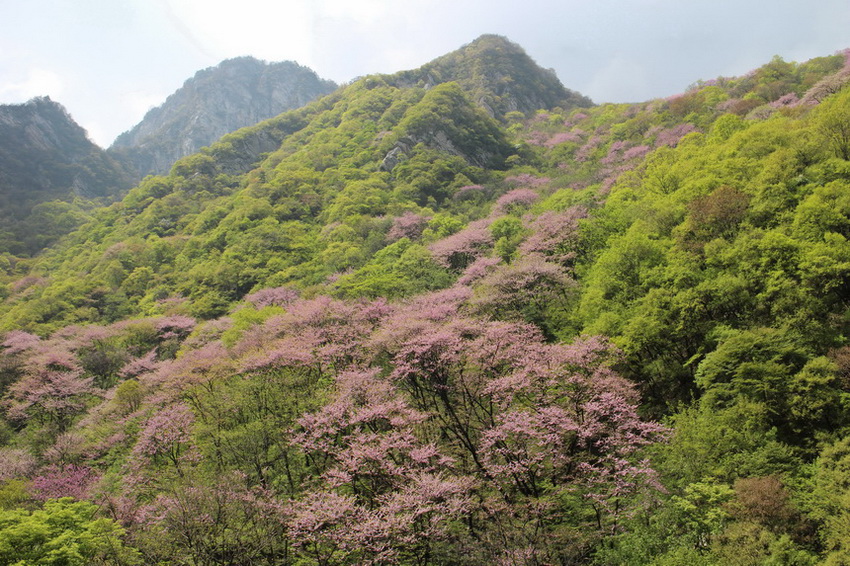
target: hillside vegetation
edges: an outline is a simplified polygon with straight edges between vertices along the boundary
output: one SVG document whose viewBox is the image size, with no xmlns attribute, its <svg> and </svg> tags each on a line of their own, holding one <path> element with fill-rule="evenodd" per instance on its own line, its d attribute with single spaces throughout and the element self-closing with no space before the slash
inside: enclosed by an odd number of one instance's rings
<svg viewBox="0 0 850 566">
<path fill-rule="evenodd" d="M 503 37 L 486 36 L 415 71 L 365 77 L 299 110 L 236 132 L 176 164 L 168 176 L 151 177 L 37 259 L 28 271 L 9 265 L 1 312 L 0 563 L 127 564 L 395 564 L 802 565 L 850 563 L 847 531 L 850 448 L 850 128 L 850 65 L 846 52 L 797 64 L 775 59 L 745 76 L 701 82 L 663 101 L 596 105 L 564 88 Z M 257 153 L 258 140 L 277 140 L 274 151 Z"/>
<path fill-rule="evenodd" d="M 47 97 L 40 97 L 23 104 L 0 105 L 0 254 L 6 255 L 6 261 L 0 260 L 0 268 L 35 254 L 89 220 L 92 209 L 115 200 L 134 185 L 133 177 L 124 165 L 114 159 L 88 139 L 85 130 L 77 124 L 62 106 Z"/>
</svg>

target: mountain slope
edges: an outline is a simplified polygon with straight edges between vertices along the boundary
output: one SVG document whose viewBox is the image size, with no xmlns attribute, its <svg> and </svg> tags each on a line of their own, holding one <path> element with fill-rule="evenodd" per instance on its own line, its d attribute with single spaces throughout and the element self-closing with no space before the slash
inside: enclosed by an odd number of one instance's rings
<svg viewBox="0 0 850 566">
<path fill-rule="evenodd" d="M 525 52 L 520 46 L 499 35 L 483 35 L 474 41 L 415 70 L 398 73 L 394 77 L 394 83 L 400 85 L 413 85 L 423 87 L 444 82 L 455 81 L 481 106 L 492 116 L 502 121 L 509 112 L 517 111 L 525 114 L 558 106 L 568 110 L 577 107 L 592 107 L 590 99 L 564 87 L 553 71 L 540 68 Z"/>
<path fill-rule="evenodd" d="M 92 320 L 105 316 L 113 318 L 157 308 L 162 297 L 189 297 L 193 314 L 213 316 L 256 286 L 288 281 L 303 285 L 323 284 L 333 274 L 361 266 L 383 243 L 384 215 L 397 216 L 409 211 L 430 216 L 444 206 L 468 208 L 470 203 L 452 204 L 458 188 L 495 179 L 510 159 L 521 159 L 500 125 L 472 100 L 462 86 L 474 78 L 464 74 L 469 66 L 490 77 L 497 74 L 486 49 L 478 52 L 482 65 L 460 64 L 450 77 L 459 80 L 425 88 L 396 86 L 400 75 L 367 77 L 315 103 L 229 135 L 198 154 L 180 160 L 169 177 L 146 180 L 119 205 L 103 211 L 100 218 L 67 241 L 66 246 L 47 257 L 39 270 L 59 280 L 64 269 L 88 273 L 58 298 L 47 289 L 33 290 L 26 300 L 47 300 L 41 320 Z M 347 253 L 322 226 L 336 222 L 362 224 L 357 230 L 373 243 L 354 254 L 361 243 L 349 242 Z M 153 234 L 171 249 L 169 264 L 152 265 L 145 259 Z M 511 67 L 525 76 L 544 73 L 526 57 L 524 65 Z M 258 158 L 277 143 L 277 149 L 256 165 Z M 129 253 L 105 253 L 113 244 Z M 502 39 L 493 48 L 499 51 L 506 43 Z"/>
<path fill-rule="evenodd" d="M 218 65 L 198 72 L 160 106 L 149 111 L 140 123 L 118 137 L 110 148 L 111 152 L 129 159 L 138 171 L 140 178 L 148 174 L 166 174 L 174 162 L 212 143 L 222 136 L 243 127 L 249 126 L 305 104 L 336 89 L 337 85 L 331 81 L 321 79 L 312 71 L 293 62 L 266 63 L 248 56 L 224 61 Z"/>
<path fill-rule="evenodd" d="M 71 203 L 75 200 L 110 199 L 129 189 L 132 184 L 132 176 L 111 157 L 89 140 L 86 133 L 71 117 L 61 105 L 46 97 L 34 99 L 22 105 L 0 105 L 0 221 L 3 227 L 0 237 L 0 252 L 6 251 L 16 255 L 28 255 L 34 253 L 80 223 L 84 215 L 84 209 Z"/>
<path fill-rule="evenodd" d="M 453 82 L 399 85 L 397 75 L 366 77 L 318 101 L 233 134 L 176 164 L 168 176 L 151 177 L 38 260 L 29 277 L 9 283 L 0 315 L 0 488 L 1 548 L 26 549 L 36 563 L 43 548 L 17 542 L 37 529 L 56 546 L 103 563 L 362 564 L 638 564 L 846 564 L 850 443 L 850 52 L 796 64 L 776 59 L 744 76 L 705 81 L 665 100 L 570 109 L 558 106 L 496 119 L 480 106 L 462 72 Z M 74 517 L 62 495 L 98 502 L 108 545 L 73 545 L 92 517 Z M 35 525 L 62 518 L 59 534 Z M 278 148 L 264 156 L 256 148 L 274 143 Z"/>
</svg>

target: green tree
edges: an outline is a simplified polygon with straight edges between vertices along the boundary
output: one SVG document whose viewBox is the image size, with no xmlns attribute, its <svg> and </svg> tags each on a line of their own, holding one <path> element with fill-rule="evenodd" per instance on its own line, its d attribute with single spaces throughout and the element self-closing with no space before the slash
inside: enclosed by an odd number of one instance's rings
<svg viewBox="0 0 850 566">
<path fill-rule="evenodd" d="M 110 519 L 96 517 L 97 506 L 87 501 L 75 501 L 71 498 L 45 501 L 44 508 L 31 511 L 23 509 L 0 510 L 0 563 L 22 566 L 33 565 L 70 566 L 109 565 L 130 565 L 143 563 L 138 551 L 124 543 L 125 530 Z"/>
</svg>

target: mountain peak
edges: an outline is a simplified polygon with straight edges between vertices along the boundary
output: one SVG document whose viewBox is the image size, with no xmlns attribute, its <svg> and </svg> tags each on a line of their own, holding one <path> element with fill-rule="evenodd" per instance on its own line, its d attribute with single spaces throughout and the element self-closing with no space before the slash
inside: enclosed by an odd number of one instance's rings
<svg viewBox="0 0 850 566">
<path fill-rule="evenodd" d="M 108 200 L 131 186 L 132 181 L 123 169 L 100 148 L 90 141 L 85 130 L 75 122 L 63 105 L 46 96 L 34 98 L 22 104 L 0 105 L 0 227 L 0 252 L 11 252 L 17 255 L 34 254 L 83 220 L 83 212 L 71 204 L 76 197 Z"/>
<path fill-rule="evenodd" d="M 299 107 L 336 89 L 336 83 L 318 77 L 315 72 L 292 61 L 268 63 L 249 56 L 227 59 L 216 66 L 199 71 L 189 79 L 160 106 L 149 111 L 140 123 L 117 138 L 110 149 L 122 153 L 128 153 L 142 177 L 149 173 L 165 174 L 177 159 L 192 154 L 228 133 L 273 117 L 285 111 Z"/>
<path fill-rule="evenodd" d="M 429 87 L 444 82 L 457 82 L 481 106 L 493 117 L 502 120 L 508 112 L 518 111 L 526 114 L 540 109 L 586 107 L 594 105 L 590 99 L 564 87 L 553 71 L 541 67 L 517 44 L 502 36 L 494 34 L 485 34 L 454 51 L 438 58 L 415 70 L 399 73 L 395 76 L 403 84 Z"/>
</svg>

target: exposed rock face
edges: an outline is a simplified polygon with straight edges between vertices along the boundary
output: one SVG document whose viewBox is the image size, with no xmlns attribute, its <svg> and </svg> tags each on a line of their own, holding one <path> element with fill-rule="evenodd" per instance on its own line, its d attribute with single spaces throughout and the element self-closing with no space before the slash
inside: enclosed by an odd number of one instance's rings
<svg viewBox="0 0 850 566">
<path fill-rule="evenodd" d="M 134 179 L 117 161 L 88 139 L 86 131 L 73 120 L 64 107 L 47 97 L 33 99 L 24 104 L 0 105 L 0 252 L 7 251 L 17 254 L 33 254 L 51 239 L 44 237 L 49 227 L 34 225 L 29 221 L 35 207 L 51 201 L 71 202 L 75 198 L 108 200 L 121 194 L 132 186 Z M 35 209 L 42 215 L 46 210 Z M 54 211 L 54 217 L 63 211 Z M 71 228 L 74 222 L 66 222 Z M 35 232 L 41 232 L 37 239 Z"/>
<path fill-rule="evenodd" d="M 194 153 L 228 133 L 273 117 L 287 110 L 297 108 L 337 89 L 337 84 L 321 79 L 311 70 L 292 62 L 268 63 L 249 57 L 242 57 L 225 61 L 215 67 L 200 71 L 167 99 L 164 104 L 149 111 L 138 125 L 118 137 L 110 148 L 110 152 L 129 160 L 141 177 L 150 174 L 166 174 L 177 159 Z"/>
<path fill-rule="evenodd" d="M 0 190 L 5 194 L 13 190 L 35 197 L 34 193 L 56 198 L 68 196 L 69 189 L 73 188 L 72 195 L 88 198 L 99 197 L 117 193 L 120 188 L 129 188 L 129 178 L 123 177 L 117 163 L 95 144 L 88 139 L 86 131 L 76 123 L 63 106 L 46 97 L 40 97 L 18 105 L 0 105 Z"/>
</svg>

